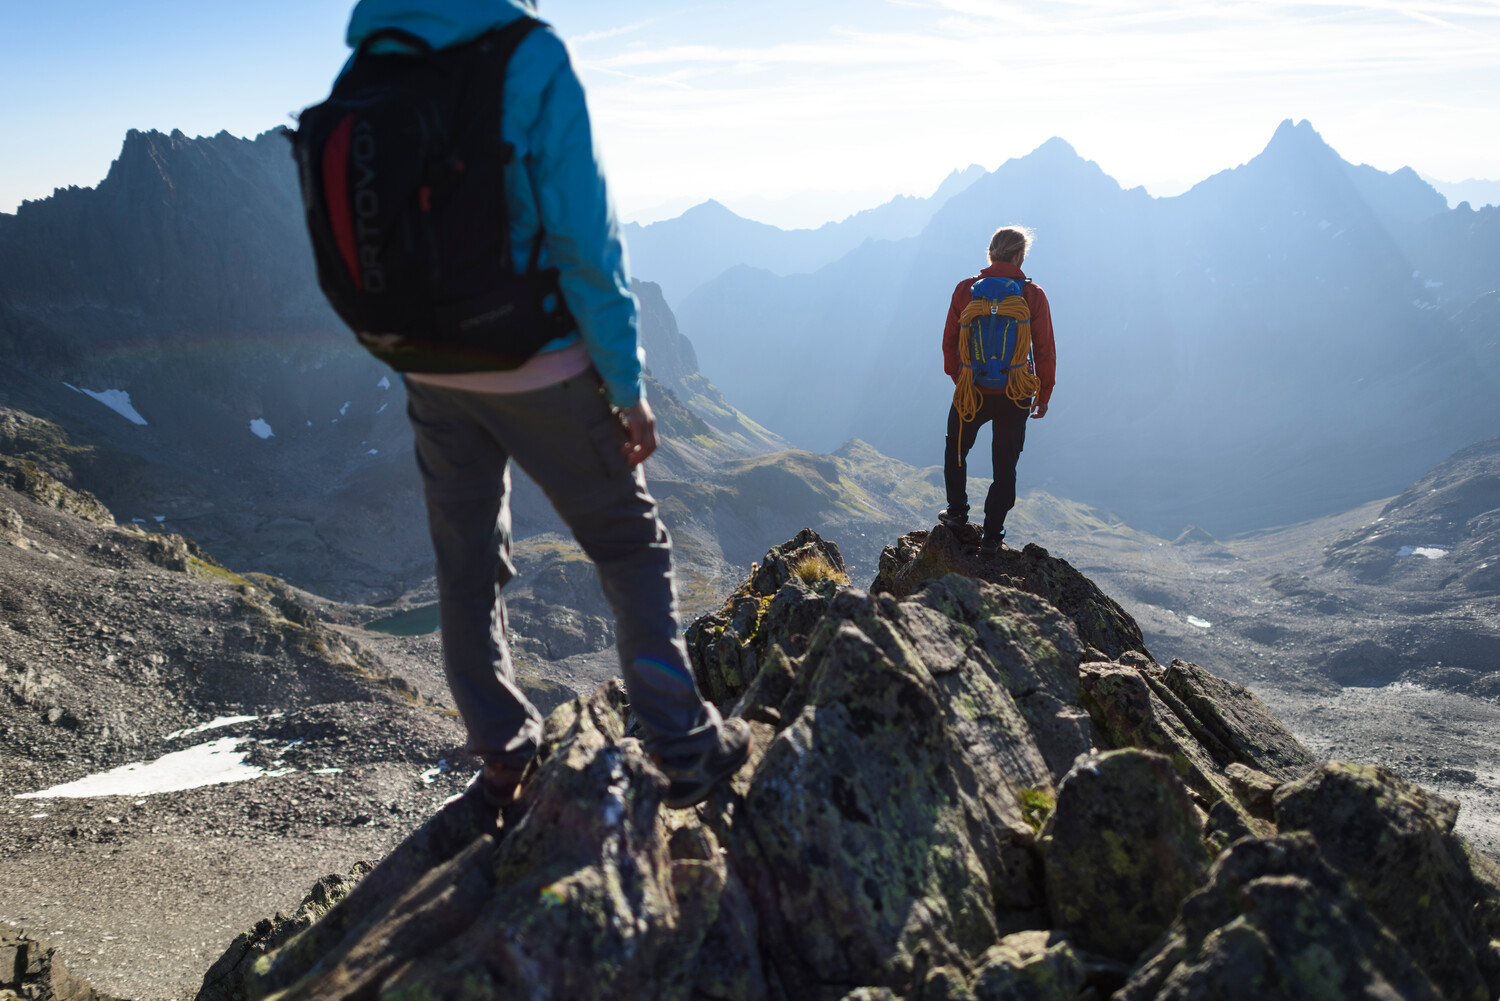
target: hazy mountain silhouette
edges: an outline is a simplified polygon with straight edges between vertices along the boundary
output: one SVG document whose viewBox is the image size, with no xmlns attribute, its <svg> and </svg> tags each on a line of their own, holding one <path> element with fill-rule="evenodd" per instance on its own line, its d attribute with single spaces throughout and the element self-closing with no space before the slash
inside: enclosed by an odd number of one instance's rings
<svg viewBox="0 0 1500 1001">
<path fill-rule="evenodd" d="M 1456 207 L 1461 203 L 1468 202 L 1473 207 L 1481 207 L 1487 205 L 1500 205 L 1500 180 L 1472 178 L 1461 181 L 1445 181 L 1423 174 L 1421 178 L 1444 195 L 1451 206 Z"/>
<path fill-rule="evenodd" d="M 1133 522 L 1169 535 L 1191 520 L 1219 533 L 1306 518 L 1397 491 L 1453 450 L 1491 434 L 1500 421 L 1500 365 L 1490 312 L 1461 324 L 1453 316 L 1500 282 L 1500 209 L 1453 210 L 1409 169 L 1390 174 L 1346 163 L 1306 124 L 1287 121 L 1255 159 L 1166 200 L 1122 187 L 1059 138 L 1005 164 L 947 202 L 917 238 L 864 245 L 814 274 L 784 276 L 738 267 L 700 288 L 679 309 L 681 323 L 726 395 L 797 445 L 821 451 L 857 433 L 883 452 L 917 464 L 938 462 L 951 384 L 942 373 L 938 343 L 953 284 L 982 267 L 988 235 L 998 223 L 1021 222 L 1037 227 L 1039 240 L 1025 269 L 1050 295 L 1058 334 L 1059 384 L 1049 418 L 1032 424 L 1022 472 L 1029 482 L 1111 508 Z"/>
<path fill-rule="evenodd" d="M 966 189 L 985 174 L 983 167 L 973 165 L 951 173 L 930 198 L 899 196 L 879 206 L 814 229 L 786 230 L 739 216 L 714 199 L 705 202 L 674 218 L 642 226 L 633 222 L 624 227 L 629 246 L 632 272 L 636 277 L 658 283 L 674 306 L 705 282 L 738 265 L 763 268 L 781 275 L 812 271 L 835 260 L 867 240 L 893 240 L 915 236 L 950 198 Z"/>
</svg>

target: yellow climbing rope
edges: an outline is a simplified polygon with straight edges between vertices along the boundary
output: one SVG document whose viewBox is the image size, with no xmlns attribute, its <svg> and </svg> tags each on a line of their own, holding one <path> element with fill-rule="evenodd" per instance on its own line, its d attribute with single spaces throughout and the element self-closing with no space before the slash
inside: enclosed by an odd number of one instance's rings
<svg viewBox="0 0 1500 1001">
<path fill-rule="evenodd" d="M 1031 350 L 1030 310 L 1022 297 L 1013 295 L 999 301 L 983 298 L 973 299 L 961 314 L 958 345 L 960 370 L 953 402 L 963 424 L 974 420 L 983 402 L 983 395 L 974 382 L 973 333 L 976 320 L 982 316 L 995 315 L 1013 318 L 1017 321 L 1016 347 L 1011 361 L 1019 360 L 1009 370 L 1005 395 L 1019 407 L 1029 407 L 1039 391 L 1039 380 L 1028 362 Z M 955 441 L 959 464 L 964 463 L 960 443 Z"/>
</svg>

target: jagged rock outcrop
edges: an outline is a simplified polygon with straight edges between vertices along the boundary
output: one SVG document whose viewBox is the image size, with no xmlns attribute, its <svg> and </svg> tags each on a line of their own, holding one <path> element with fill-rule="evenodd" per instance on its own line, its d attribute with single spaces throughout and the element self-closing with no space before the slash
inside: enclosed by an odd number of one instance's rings
<svg viewBox="0 0 1500 1001">
<path fill-rule="evenodd" d="M 56 949 L 46 942 L 31 937 L 24 932 L 0 928 L 0 998 L 34 999 L 38 1001 L 117 1001 L 112 996 L 96 990 L 80 979 L 68 973 Z"/>
<path fill-rule="evenodd" d="M 509 826 L 488 833 L 470 798 L 455 800 L 336 903 L 321 885 L 296 918 L 264 925 L 235 943 L 206 980 L 200 998 L 676 998 L 704 1001 L 1096 999 L 1209 1001 L 1221 998 L 1494 998 L 1500 875 L 1451 832 L 1456 807 L 1375 768 L 1317 763 L 1251 693 L 1182 662 L 1163 668 L 1128 641 L 1136 625 L 1071 567 L 1034 547 L 1004 557 L 1005 585 L 954 573 L 899 577 L 901 592 L 849 587 L 837 548 L 806 531 L 771 552 L 720 611 L 690 629 L 694 671 L 721 706 L 752 721 L 754 749 L 745 767 L 694 811 L 662 810 L 663 779 L 630 732 L 630 711 L 618 682 L 560 708 L 548 719 L 538 767 Z M 915 566 L 939 566 L 909 535 L 882 568 L 880 584 Z M 1113 660 L 1100 660 L 1100 640 L 1118 646 Z"/>
<path fill-rule="evenodd" d="M 699 685 L 707 698 L 717 703 L 730 703 L 742 696 L 752 681 L 778 689 L 789 688 L 790 675 L 780 663 L 764 665 L 773 650 L 783 657 L 799 657 L 805 652 L 811 632 L 824 615 L 831 595 L 848 579 L 840 549 L 806 529 L 789 542 L 772 550 L 718 612 L 698 618 L 686 630 L 686 639 Z M 757 709 L 775 711 L 771 694 L 752 700 Z M 779 715 L 772 715 L 768 722 L 779 722 Z"/>
<path fill-rule="evenodd" d="M 156 340 L 187 333 L 279 330 L 332 331 L 336 322 L 316 288 L 289 146 L 276 129 L 250 141 L 222 133 L 210 138 L 130 130 L 108 174 L 96 187 L 58 189 L 50 198 L 22 203 L 15 215 L 0 220 L 0 342 L 37 366 L 112 340 Z"/>
<path fill-rule="evenodd" d="M 1102 592 L 1064 560 L 1053 557 L 1042 547 L 1029 543 L 1022 551 L 1006 548 L 994 557 L 978 557 L 979 529 L 971 523 L 955 530 L 940 525 L 928 532 L 911 532 L 883 551 L 872 590 L 887 591 L 899 597 L 910 594 L 931 580 L 954 573 L 1038 594 L 1073 620 L 1081 640 L 1111 658 L 1129 651 L 1147 653 L 1140 628 L 1121 606 Z"/>
</svg>

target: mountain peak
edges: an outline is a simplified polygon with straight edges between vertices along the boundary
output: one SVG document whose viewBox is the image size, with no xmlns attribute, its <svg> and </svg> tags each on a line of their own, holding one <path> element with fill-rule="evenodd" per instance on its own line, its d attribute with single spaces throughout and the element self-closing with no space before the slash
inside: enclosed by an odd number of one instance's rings
<svg viewBox="0 0 1500 1001">
<path fill-rule="evenodd" d="M 716 199 L 710 198 L 686 210 L 678 218 L 682 220 L 690 220 L 698 223 L 721 224 L 732 222 L 753 222 L 735 212 Z"/>
<path fill-rule="evenodd" d="M 1307 119 L 1295 123 L 1289 118 L 1282 121 L 1265 148 L 1266 153 L 1274 150 L 1319 151 L 1331 151 L 1331 148 Z"/>
<path fill-rule="evenodd" d="M 980 164 L 972 164 L 962 170 L 955 168 L 939 185 L 932 196 L 933 201 L 939 203 L 946 202 L 950 197 L 963 191 L 989 172 Z"/>
<path fill-rule="evenodd" d="M 1060 137 L 1055 136 L 1048 139 L 1034 150 L 1030 155 L 1054 158 L 1063 158 L 1082 159 L 1072 145 Z"/>
</svg>

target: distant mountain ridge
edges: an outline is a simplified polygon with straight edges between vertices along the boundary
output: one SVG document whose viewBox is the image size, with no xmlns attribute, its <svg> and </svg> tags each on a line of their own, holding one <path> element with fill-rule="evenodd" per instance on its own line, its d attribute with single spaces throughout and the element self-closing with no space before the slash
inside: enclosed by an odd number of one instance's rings
<svg viewBox="0 0 1500 1001">
<path fill-rule="evenodd" d="M 1039 238 L 1025 269 L 1049 293 L 1058 335 L 1059 385 L 1050 416 L 1033 424 L 1021 469 L 1026 483 L 1115 510 L 1135 525 L 1169 536 L 1191 521 L 1219 535 L 1338 511 L 1399 490 L 1453 450 L 1490 435 L 1500 422 L 1500 362 L 1491 312 L 1463 312 L 1500 283 L 1500 209 L 1455 210 L 1409 169 L 1390 174 L 1345 163 L 1308 124 L 1287 121 L 1260 155 L 1173 198 L 1153 199 L 1141 188 L 1126 190 L 1059 138 L 1001 166 L 949 200 L 916 238 L 864 245 L 813 274 L 780 276 L 742 266 L 706 284 L 683 303 L 678 318 L 726 395 L 793 443 L 820 452 L 856 433 L 884 453 L 920 465 L 938 461 L 951 384 L 942 374 L 939 340 L 953 284 L 980 268 L 993 226 L 1014 221 L 1035 226 Z"/>
<path fill-rule="evenodd" d="M 194 536 L 244 569 L 266 569 L 340 597 L 385 598 L 428 576 L 430 559 L 400 378 L 359 347 L 318 291 L 289 146 L 273 131 L 251 140 L 131 131 L 104 181 L 94 188 L 68 188 L 0 217 L 0 402 L 56 420 L 90 448 L 78 472 L 122 517 Z M 745 417 L 699 372 L 693 347 L 680 333 L 656 286 L 638 284 L 650 393 L 667 443 L 652 460 L 653 475 L 700 478 L 727 458 L 784 448 L 786 443 Z M 517 476 L 517 532 L 522 535 L 561 528 L 539 490 Z"/>
<path fill-rule="evenodd" d="M 1500 205 L 1500 180 L 1472 178 L 1461 181 L 1443 181 L 1424 174 L 1421 178 L 1444 195 L 1450 205 L 1456 208 L 1460 203 L 1467 202 L 1475 208 L 1491 205 Z"/>
<path fill-rule="evenodd" d="M 669 302 L 677 304 L 705 282 L 740 264 L 785 274 L 813 271 L 835 260 L 867 241 L 901 239 L 916 235 L 950 198 L 966 189 L 986 173 L 978 164 L 952 172 L 929 198 L 898 196 L 885 203 L 815 229 L 788 230 L 743 218 L 712 198 L 674 218 L 645 225 L 630 223 L 625 225 L 633 276 L 662 285 Z"/>
</svg>

